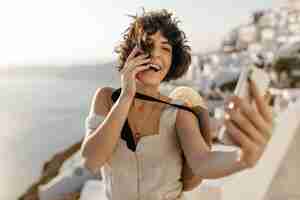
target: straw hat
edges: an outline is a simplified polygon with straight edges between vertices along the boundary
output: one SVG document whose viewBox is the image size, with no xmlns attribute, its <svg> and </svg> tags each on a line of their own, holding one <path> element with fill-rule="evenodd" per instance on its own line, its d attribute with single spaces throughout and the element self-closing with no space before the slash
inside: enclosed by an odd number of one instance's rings
<svg viewBox="0 0 300 200">
<path fill-rule="evenodd" d="M 212 141 L 211 129 L 209 120 L 210 121 L 209 117 L 208 108 L 204 100 L 198 92 L 193 89 L 189 87 L 183 86 L 181 86 L 176 88 L 170 93 L 169 97 L 173 98 L 174 99 L 178 99 L 183 101 L 187 103 L 189 107 L 197 113 L 199 119 L 202 119 L 198 122 L 200 123 L 199 125 L 201 130 L 201 134 L 203 137 L 206 143 L 211 147 Z"/>
<path fill-rule="evenodd" d="M 199 106 L 207 109 L 207 106 L 205 102 L 201 96 L 197 91 L 190 87 L 182 86 L 178 86 L 180 87 L 176 87 L 170 94 L 169 97 L 174 98 L 172 99 L 177 99 L 181 100 L 185 102 L 190 106 L 192 107 Z"/>
</svg>

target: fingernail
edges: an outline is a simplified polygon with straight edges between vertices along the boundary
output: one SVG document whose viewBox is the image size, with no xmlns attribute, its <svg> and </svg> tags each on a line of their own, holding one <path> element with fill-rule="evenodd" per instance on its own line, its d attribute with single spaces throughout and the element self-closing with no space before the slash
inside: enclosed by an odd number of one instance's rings
<svg viewBox="0 0 300 200">
<path fill-rule="evenodd" d="M 231 109 L 231 110 L 235 108 L 235 106 L 234 102 L 231 101 L 229 102 L 227 107 L 229 108 L 227 109 Z"/>
<path fill-rule="evenodd" d="M 224 118 L 226 120 L 230 120 L 230 115 L 227 113 L 225 113 Z"/>
<path fill-rule="evenodd" d="M 224 108 L 227 110 L 232 110 L 236 108 L 236 106 L 235 102 L 233 98 L 231 98 L 226 101 L 228 102 L 225 102 Z"/>
</svg>

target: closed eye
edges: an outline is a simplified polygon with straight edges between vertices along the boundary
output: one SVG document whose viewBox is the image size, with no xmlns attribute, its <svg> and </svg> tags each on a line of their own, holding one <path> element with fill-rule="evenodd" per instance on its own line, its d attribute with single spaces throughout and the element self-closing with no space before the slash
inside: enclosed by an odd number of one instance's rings
<svg viewBox="0 0 300 200">
<path fill-rule="evenodd" d="M 164 50 L 168 52 L 171 52 L 171 49 L 168 47 L 163 47 L 163 51 Z"/>
</svg>

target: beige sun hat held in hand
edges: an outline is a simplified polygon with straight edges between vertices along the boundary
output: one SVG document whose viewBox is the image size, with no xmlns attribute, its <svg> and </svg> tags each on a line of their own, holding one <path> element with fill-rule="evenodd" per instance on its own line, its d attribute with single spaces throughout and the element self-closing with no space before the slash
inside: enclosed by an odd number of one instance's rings
<svg viewBox="0 0 300 200">
<path fill-rule="evenodd" d="M 182 100 L 192 107 L 199 106 L 203 108 L 207 109 L 207 106 L 205 102 L 199 93 L 192 88 L 184 86 L 178 86 L 180 87 L 176 87 L 170 94 L 169 97 L 176 99 Z"/>
</svg>

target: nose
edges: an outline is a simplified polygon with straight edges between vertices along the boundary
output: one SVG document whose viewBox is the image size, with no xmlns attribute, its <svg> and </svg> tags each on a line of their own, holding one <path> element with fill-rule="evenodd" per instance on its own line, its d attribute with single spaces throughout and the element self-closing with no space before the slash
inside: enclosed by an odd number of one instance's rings
<svg viewBox="0 0 300 200">
<path fill-rule="evenodd" d="M 161 49 L 157 47 L 158 46 L 154 44 L 152 49 L 151 50 L 150 55 L 151 53 L 151 57 L 156 58 L 161 56 Z"/>
</svg>

